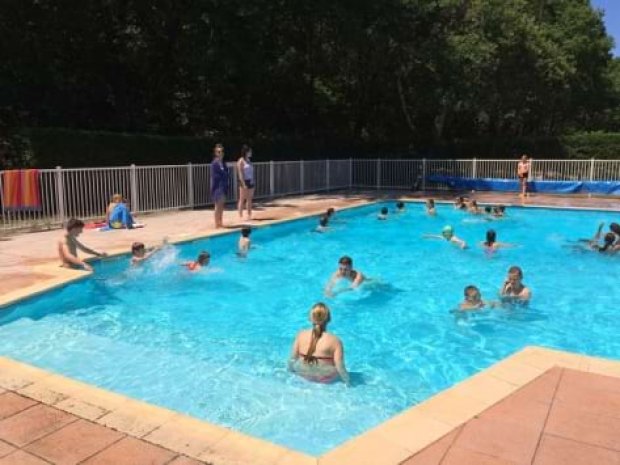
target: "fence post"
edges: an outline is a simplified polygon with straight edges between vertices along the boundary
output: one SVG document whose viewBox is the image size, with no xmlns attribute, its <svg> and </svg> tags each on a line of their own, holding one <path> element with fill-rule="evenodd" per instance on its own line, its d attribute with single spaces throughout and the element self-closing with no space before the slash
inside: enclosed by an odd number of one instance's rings
<svg viewBox="0 0 620 465">
<path fill-rule="evenodd" d="M 228 167 L 229 172 L 232 172 L 233 188 L 233 198 L 236 203 L 238 200 L 239 193 L 238 184 L 239 183 L 238 176 L 238 172 L 235 163 L 231 163 L 227 165 Z"/>
<path fill-rule="evenodd" d="M 328 158 L 326 161 L 326 190 L 329 191 L 330 189 L 330 161 Z"/>
<path fill-rule="evenodd" d="M 138 192 L 136 172 L 136 168 L 135 164 L 130 164 L 130 186 L 131 194 L 130 192 L 131 200 L 131 205 L 132 211 L 139 212 L 139 205 Z"/>
<path fill-rule="evenodd" d="M 591 158 L 590 163 L 590 168 L 589 179 L 591 183 L 594 179 L 595 158 Z"/>
<path fill-rule="evenodd" d="M 426 191 L 426 187 L 427 167 L 427 159 L 425 158 L 423 158 L 422 163 L 422 190 L 425 191 Z"/>
<path fill-rule="evenodd" d="M 377 174 L 376 189 L 379 190 L 381 189 L 381 160 L 379 157 L 377 160 L 376 172 Z"/>
<path fill-rule="evenodd" d="M 56 198 L 59 220 L 64 225 L 66 218 L 66 213 L 64 195 L 64 178 L 61 166 L 56 166 L 55 176 L 56 178 Z"/>
<path fill-rule="evenodd" d="M 351 158 L 349 158 L 349 190 L 351 190 L 353 185 L 353 159 Z"/>
<path fill-rule="evenodd" d="M 188 194 L 188 201 L 189 207 L 193 209 L 194 207 L 194 194 L 193 171 L 193 167 L 191 162 L 187 164 Z"/>
<path fill-rule="evenodd" d="M 270 197 L 274 197 L 275 193 L 275 175 L 274 162 L 272 159 L 269 163 L 269 187 Z"/>
<path fill-rule="evenodd" d="M 534 176 L 534 160 L 533 158 L 529 158 L 529 169 L 527 182 L 533 181 L 531 180 L 536 178 L 532 177 Z M 540 179 L 542 180 L 544 177 L 541 173 Z"/>
<path fill-rule="evenodd" d="M 300 190 L 301 194 L 303 194 L 305 190 L 304 175 L 304 160 L 300 160 Z"/>
<path fill-rule="evenodd" d="M 474 157 L 472 161 L 472 178 L 475 179 L 477 178 L 477 159 Z"/>
</svg>

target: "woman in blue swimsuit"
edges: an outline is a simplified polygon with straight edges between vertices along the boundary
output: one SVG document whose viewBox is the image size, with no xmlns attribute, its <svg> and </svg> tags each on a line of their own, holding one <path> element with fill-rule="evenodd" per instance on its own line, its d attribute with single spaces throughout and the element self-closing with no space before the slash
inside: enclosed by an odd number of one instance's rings
<svg viewBox="0 0 620 465">
<path fill-rule="evenodd" d="M 214 203 L 214 216 L 215 228 L 223 228 L 223 214 L 229 182 L 229 173 L 228 168 L 223 160 L 224 156 L 224 149 L 222 144 L 216 144 L 214 148 L 214 157 L 211 166 L 211 197 Z"/>
</svg>

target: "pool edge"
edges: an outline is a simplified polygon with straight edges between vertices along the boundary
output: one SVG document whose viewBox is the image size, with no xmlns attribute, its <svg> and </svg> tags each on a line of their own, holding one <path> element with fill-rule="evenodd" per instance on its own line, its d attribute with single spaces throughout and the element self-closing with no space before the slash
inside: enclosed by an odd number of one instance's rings
<svg viewBox="0 0 620 465">
<path fill-rule="evenodd" d="M 228 464 L 279 465 L 336 465 L 352 463 L 359 465 L 397 465 L 433 443 L 451 431 L 513 393 L 553 367 L 570 368 L 608 376 L 620 377 L 620 361 L 606 359 L 534 346 L 528 346 L 484 370 L 400 413 L 371 429 L 318 457 L 306 454 L 236 431 L 109 391 L 0 356 L 0 387 L 68 412 L 85 419 L 194 458 L 212 462 L 216 465 Z"/>
</svg>

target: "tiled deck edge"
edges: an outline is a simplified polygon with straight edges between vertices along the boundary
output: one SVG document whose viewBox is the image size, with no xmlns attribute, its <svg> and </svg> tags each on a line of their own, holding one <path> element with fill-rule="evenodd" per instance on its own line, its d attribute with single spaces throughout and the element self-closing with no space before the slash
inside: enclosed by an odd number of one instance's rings
<svg viewBox="0 0 620 465">
<path fill-rule="evenodd" d="M 456 428 L 516 391 L 554 366 L 569 368 L 610 376 L 620 377 L 620 361 L 615 361 L 538 347 L 530 346 L 475 375 L 392 418 L 320 457 L 318 465 L 338 465 L 345 464 L 368 465 L 397 465 L 433 443 Z"/>
<path fill-rule="evenodd" d="M 7 389 L 89 420 L 193 458 L 212 462 L 216 465 L 248 464 L 259 465 L 340 465 L 344 464 L 369 465 L 396 465 L 434 442 L 455 428 L 506 397 L 552 367 L 557 366 L 613 376 L 620 377 L 620 362 L 536 347 L 528 347 L 481 372 L 390 419 L 318 458 L 303 454 L 272 443 L 146 403 L 139 401 L 9 359 L 0 357 L 0 389 Z"/>
</svg>

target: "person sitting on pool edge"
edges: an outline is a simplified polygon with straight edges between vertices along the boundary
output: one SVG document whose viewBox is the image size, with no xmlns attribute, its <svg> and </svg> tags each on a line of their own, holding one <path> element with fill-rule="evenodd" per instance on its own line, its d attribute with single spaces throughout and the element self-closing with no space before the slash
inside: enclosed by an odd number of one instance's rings
<svg viewBox="0 0 620 465">
<path fill-rule="evenodd" d="M 435 216 L 436 214 L 435 204 L 434 199 L 430 198 L 426 200 L 426 213 L 431 216 Z"/>
<path fill-rule="evenodd" d="M 455 235 L 453 227 L 447 224 L 442 230 L 441 235 L 431 234 L 424 234 L 423 236 L 424 238 L 443 239 L 450 242 L 455 245 L 456 245 L 462 249 L 465 249 L 467 246 L 466 242 Z"/>
<path fill-rule="evenodd" d="M 101 253 L 89 248 L 76 239 L 83 232 L 84 224 L 81 220 L 73 218 L 67 222 L 66 229 L 66 233 L 58 243 L 58 253 L 63 267 L 76 268 L 80 268 L 88 271 L 92 271 L 92 267 L 86 262 L 78 257 L 77 249 L 87 253 L 99 257 L 106 257 L 107 253 Z"/>
<path fill-rule="evenodd" d="M 140 264 L 152 257 L 155 253 L 161 250 L 167 243 L 167 238 L 164 238 L 161 245 L 147 249 L 144 243 L 140 242 L 135 242 L 132 244 L 131 251 L 132 255 L 131 260 L 131 265 L 135 266 Z"/>
<path fill-rule="evenodd" d="M 478 288 L 474 285 L 470 285 L 464 288 L 464 300 L 459 306 L 459 310 L 464 311 L 468 311 L 481 309 L 487 307 L 496 307 L 499 303 L 492 301 L 483 301 L 481 294 Z"/>
<path fill-rule="evenodd" d="M 386 207 L 382 207 L 379 214 L 377 215 L 377 219 L 380 220 L 387 220 L 388 214 L 388 208 Z"/>
<path fill-rule="evenodd" d="M 353 269 L 353 263 L 351 258 L 347 256 L 344 256 L 339 259 L 339 266 L 337 271 L 332 275 L 325 288 L 325 295 L 332 298 L 334 295 L 332 290 L 336 283 L 342 279 L 348 279 L 351 283 L 350 289 L 356 288 L 365 280 L 365 276 L 360 272 Z"/>
<path fill-rule="evenodd" d="M 516 266 L 511 266 L 508 271 L 508 275 L 500 291 L 501 300 L 522 303 L 528 303 L 531 298 L 531 291 L 522 281 L 523 277 L 523 273 L 520 267 Z"/>
<path fill-rule="evenodd" d="M 193 272 L 198 271 L 203 267 L 208 266 L 210 261 L 210 256 L 209 252 L 205 251 L 201 251 L 196 260 L 183 263 L 182 262 L 182 266 L 185 266 L 189 271 Z"/>
<path fill-rule="evenodd" d="M 242 257 L 244 257 L 248 254 L 251 244 L 250 236 L 251 232 L 251 228 L 247 227 L 241 228 L 241 236 L 238 242 L 238 250 L 237 254 Z"/>
<path fill-rule="evenodd" d="M 309 317 L 313 329 L 300 331 L 294 340 L 288 365 L 289 370 L 298 374 L 308 380 L 321 383 L 330 383 L 340 378 L 348 387 L 350 384 L 350 378 L 345 366 L 343 345 L 340 339 L 327 331 L 327 326 L 331 320 L 329 308 L 324 303 L 317 303 L 312 307 Z"/>
</svg>

